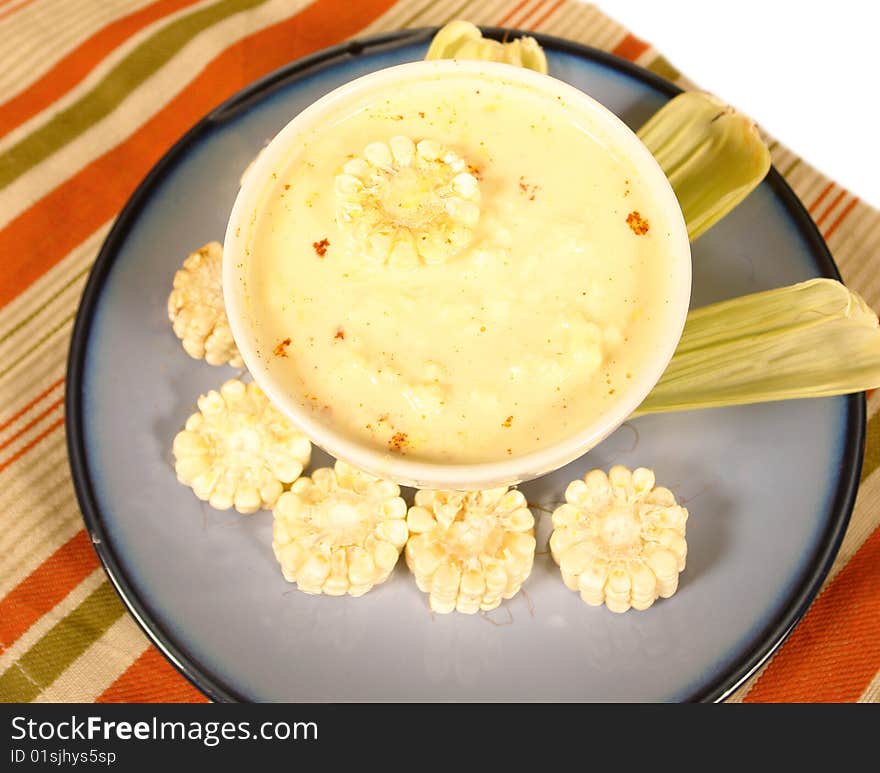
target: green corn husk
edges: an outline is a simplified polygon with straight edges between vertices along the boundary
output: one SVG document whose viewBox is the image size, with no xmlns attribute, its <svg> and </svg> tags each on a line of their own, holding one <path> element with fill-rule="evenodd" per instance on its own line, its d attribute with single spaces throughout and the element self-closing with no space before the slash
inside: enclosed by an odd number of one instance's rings
<svg viewBox="0 0 880 773">
<path fill-rule="evenodd" d="M 833 279 L 816 279 L 786 287 L 749 295 L 690 311 L 676 352 L 662 377 L 634 415 L 789 399 L 838 395 L 880 387 L 880 328 L 877 316 L 860 296 Z"/>
<path fill-rule="evenodd" d="M 532 37 L 522 37 L 503 43 L 483 37 L 480 29 L 471 23 L 463 20 L 454 20 L 443 27 L 435 34 L 425 58 L 426 60 L 455 58 L 460 59 L 502 62 L 534 70 L 544 74 L 548 72 L 546 57 L 540 44 Z"/>
<path fill-rule="evenodd" d="M 650 118 L 637 134 L 652 153 L 668 177 L 680 204 L 692 242 L 740 203 L 765 177 L 771 165 L 770 153 L 753 122 L 712 95 L 702 92 L 686 92 L 674 98 Z"/>
</svg>

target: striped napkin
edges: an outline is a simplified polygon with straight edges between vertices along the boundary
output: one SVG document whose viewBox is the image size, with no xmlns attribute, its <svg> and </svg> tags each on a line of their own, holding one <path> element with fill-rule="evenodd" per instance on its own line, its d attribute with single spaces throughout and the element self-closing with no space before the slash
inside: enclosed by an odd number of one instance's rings
<svg viewBox="0 0 880 773">
<path fill-rule="evenodd" d="M 93 553 L 78 510 L 67 465 L 62 410 L 66 353 L 76 308 L 89 268 L 117 213 L 144 175 L 178 137 L 211 108 L 243 86 L 294 59 L 347 38 L 398 28 L 438 25 L 458 16 L 483 24 L 544 31 L 610 51 L 686 87 L 691 84 L 661 55 L 594 7 L 568 0 L 175 0 L 0 0 L 0 251 L 5 266 L 0 281 L 0 701 L 202 701 L 206 699 L 163 659 L 123 608 Z M 824 589 L 800 625 L 766 665 L 730 698 L 739 701 L 879 701 L 880 687 L 880 394 L 869 398 L 868 446 L 861 488 L 852 522 Z M 807 206 L 830 246 L 847 283 L 880 309 L 880 215 L 773 141 L 773 161 Z"/>
</svg>

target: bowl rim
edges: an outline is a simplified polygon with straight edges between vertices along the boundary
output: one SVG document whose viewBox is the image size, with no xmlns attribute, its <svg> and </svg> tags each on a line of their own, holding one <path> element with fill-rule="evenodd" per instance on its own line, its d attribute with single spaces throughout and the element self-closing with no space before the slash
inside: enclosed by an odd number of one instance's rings
<svg viewBox="0 0 880 773">
<path fill-rule="evenodd" d="M 551 76 L 503 63 L 456 60 L 436 60 L 405 63 L 375 71 L 343 84 L 306 107 L 284 126 L 257 157 L 244 178 L 230 214 L 224 240 L 222 279 L 226 310 L 233 337 L 251 376 L 275 405 L 317 445 L 330 454 L 375 475 L 418 488 L 475 489 L 515 484 L 544 475 L 578 458 L 611 434 L 631 415 L 661 377 L 678 344 L 689 308 L 691 285 L 691 253 L 685 222 L 671 185 L 653 155 L 621 119 L 584 91 Z M 669 328 L 647 356 L 642 370 L 610 408 L 564 439 L 527 453 L 497 461 L 452 464 L 408 458 L 363 443 L 323 423 L 296 402 L 287 388 L 274 377 L 254 348 L 256 337 L 246 319 L 245 280 L 250 228 L 275 168 L 290 157 L 290 150 L 303 134 L 358 96 L 393 84 L 422 78 L 453 77 L 463 73 L 478 77 L 497 78 L 555 96 L 561 96 L 577 109 L 585 112 L 639 171 L 667 225 L 673 274 L 670 284 L 669 306 L 662 324 Z"/>
</svg>

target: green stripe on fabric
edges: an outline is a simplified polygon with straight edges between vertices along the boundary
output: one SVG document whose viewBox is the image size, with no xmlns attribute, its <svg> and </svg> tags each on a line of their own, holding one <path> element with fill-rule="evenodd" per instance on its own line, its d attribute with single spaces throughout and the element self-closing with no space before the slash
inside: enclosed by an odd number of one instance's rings
<svg viewBox="0 0 880 773">
<path fill-rule="evenodd" d="M 0 155 L 0 190 L 29 169 L 47 158 L 110 113 L 136 88 L 167 62 L 201 31 L 231 16 L 263 4 L 268 0 L 222 0 L 217 3 L 176 20 L 162 28 L 141 43 L 121 61 L 88 93 Z"/>
<path fill-rule="evenodd" d="M 682 75 L 663 55 L 659 55 L 647 65 L 647 69 L 664 78 L 671 81 L 675 81 Z"/>
<path fill-rule="evenodd" d="M 423 16 L 441 1 L 439 0 L 430 0 L 429 2 L 398 25 L 401 28 L 409 27 L 414 22 Z M 466 1 L 453 10 L 447 11 L 443 21 L 437 26 L 442 26 L 456 18 L 460 18 L 462 12 L 469 6 L 473 4 L 474 0 L 464 0 Z"/>
<path fill-rule="evenodd" d="M 783 177 L 788 177 L 794 170 L 803 160 L 799 158 L 795 158 L 786 169 L 782 170 Z"/>
<path fill-rule="evenodd" d="M 880 412 L 878 412 L 867 422 L 865 453 L 861 476 L 861 482 L 863 482 L 875 471 L 880 467 Z"/>
<path fill-rule="evenodd" d="M 39 695 L 41 688 L 30 680 L 16 663 L 0 677 L 0 702 L 7 703 L 18 703 L 30 702 Z"/>
<path fill-rule="evenodd" d="M 23 360 L 55 334 L 63 327 L 73 321 L 76 312 L 73 312 L 65 317 L 57 324 L 37 341 L 2 370 L 0 370 L 0 379 L 12 370 Z"/>
<path fill-rule="evenodd" d="M 74 502 L 69 502 L 69 509 L 67 515 L 62 514 L 61 519 L 51 525 L 51 529 L 40 533 L 41 539 L 59 546 L 72 536 L 74 532 L 69 531 L 71 522 L 77 522 L 81 527 L 81 515 Z M 21 578 L 27 574 L 22 575 L 22 566 L 32 566 L 29 555 L 24 555 L 17 561 L 6 566 L 0 575 L 0 582 L 6 583 L 10 577 L 15 576 Z M 25 536 L 37 531 L 44 523 L 37 521 Z M 69 483 L 69 477 L 64 481 Z M 58 517 L 56 512 L 53 516 Z"/>
<path fill-rule="evenodd" d="M 472 0 L 467 0 L 463 4 L 448 13 L 444 20 L 443 24 L 445 24 L 456 18 L 460 17 L 461 13 L 467 6 L 471 4 Z"/>
<path fill-rule="evenodd" d="M 124 608 L 106 579 L 81 604 L 54 626 L 40 639 L 11 667 L 0 678 L 0 699 L 9 702 L 29 702 L 50 685 L 118 619 L 123 615 Z"/>
<path fill-rule="evenodd" d="M 408 27 L 411 23 L 420 17 L 438 3 L 440 0 L 431 0 L 426 5 L 422 7 L 399 25 L 402 28 Z"/>
<path fill-rule="evenodd" d="M 73 285 L 77 281 L 90 271 L 93 264 L 89 263 L 87 266 L 76 273 L 63 285 L 48 298 L 0 336 L 0 345 L 43 311 L 48 306 Z"/>
</svg>

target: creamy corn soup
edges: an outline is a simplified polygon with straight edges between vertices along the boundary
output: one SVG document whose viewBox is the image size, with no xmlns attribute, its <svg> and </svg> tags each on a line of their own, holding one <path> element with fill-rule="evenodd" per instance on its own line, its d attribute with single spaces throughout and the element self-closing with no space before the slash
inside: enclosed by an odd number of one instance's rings
<svg viewBox="0 0 880 773">
<path fill-rule="evenodd" d="M 260 355 L 276 379 L 321 420 L 351 438 L 417 460 L 463 463 L 495 461 L 532 452 L 576 433 L 614 403 L 658 343 L 656 328 L 669 312 L 668 295 L 673 269 L 668 226 L 634 165 L 611 145 L 589 116 L 560 98 L 543 95 L 524 85 L 461 74 L 426 79 L 354 99 L 303 141 L 275 171 L 249 227 L 244 278 Z"/>
</svg>

